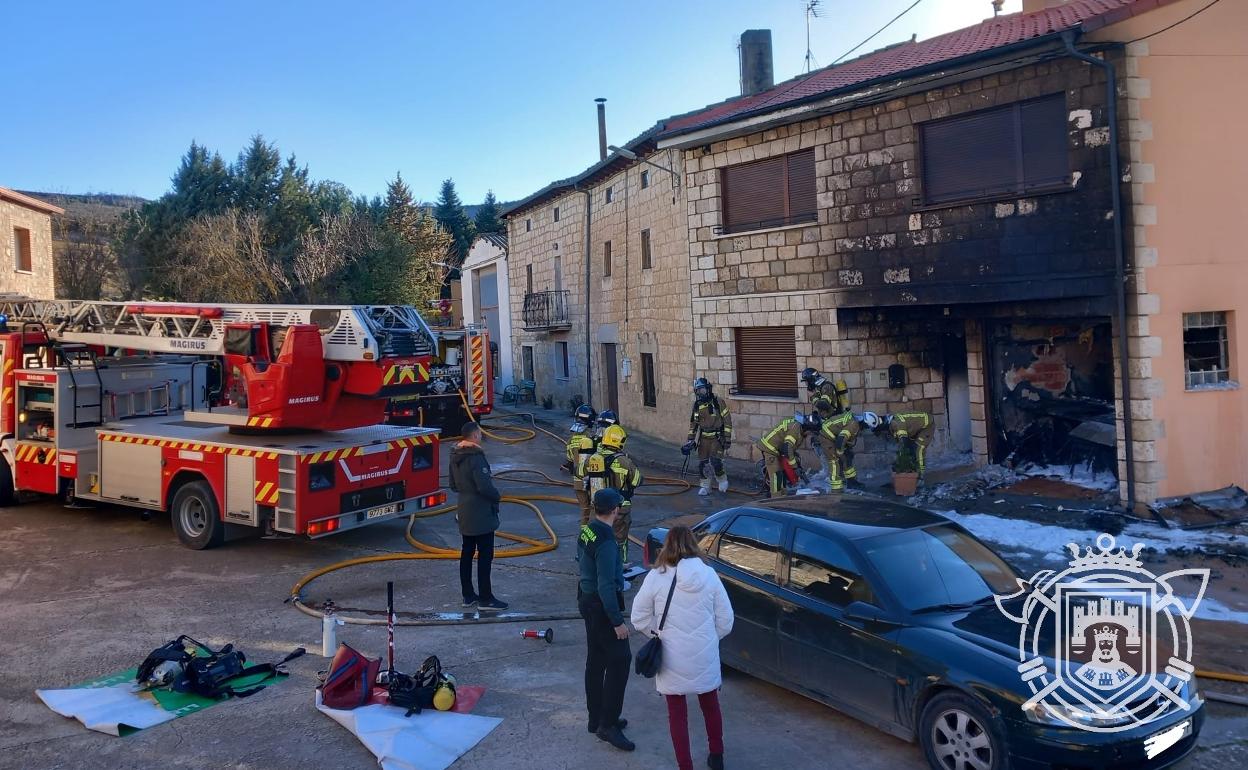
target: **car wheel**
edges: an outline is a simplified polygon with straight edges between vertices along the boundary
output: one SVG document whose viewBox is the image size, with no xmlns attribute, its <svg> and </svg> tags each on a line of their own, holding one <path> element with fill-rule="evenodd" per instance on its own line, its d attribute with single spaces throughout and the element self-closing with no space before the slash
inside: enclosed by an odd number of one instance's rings
<svg viewBox="0 0 1248 770">
<path fill-rule="evenodd" d="M 950 692 L 939 695 L 931 700 L 924 709 L 920 723 L 920 739 L 926 759 L 933 770 L 1007 770 L 1008 764 L 1004 741 L 999 726 L 985 708 L 975 700 L 963 694 Z"/>
<path fill-rule="evenodd" d="M 6 458 L 0 457 L 0 506 L 6 507 L 15 505 L 17 501 L 12 470 Z"/>
<path fill-rule="evenodd" d="M 172 525 L 177 536 L 184 546 L 197 550 L 201 550 L 219 545 L 224 541 L 225 529 L 214 493 L 207 482 L 201 480 L 188 483 L 180 487 L 175 494 L 170 509 Z"/>
</svg>

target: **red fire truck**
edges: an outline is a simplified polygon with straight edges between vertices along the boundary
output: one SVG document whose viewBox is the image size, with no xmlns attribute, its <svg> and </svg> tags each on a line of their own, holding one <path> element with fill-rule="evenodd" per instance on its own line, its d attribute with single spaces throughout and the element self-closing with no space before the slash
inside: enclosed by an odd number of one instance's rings
<svg viewBox="0 0 1248 770">
<path fill-rule="evenodd" d="M 465 421 L 479 419 L 492 411 L 493 397 L 493 360 L 488 332 L 482 325 L 467 325 L 461 328 L 446 329 L 434 327 L 429 332 L 434 343 L 432 361 L 429 367 L 427 380 L 416 386 L 416 392 L 391 399 L 388 411 L 388 422 L 395 424 L 437 427 L 449 435 L 458 435 Z"/>
<path fill-rule="evenodd" d="M 294 306 L 8 300 L 0 298 L 0 504 L 9 505 L 35 493 L 57 496 L 65 502 L 96 501 L 170 512 L 176 536 L 188 547 L 202 550 L 248 530 L 320 537 L 440 505 L 446 497 L 439 487 L 437 429 L 382 425 L 388 399 L 416 392 L 428 379 L 434 344 L 412 309 L 400 306 Z"/>
</svg>

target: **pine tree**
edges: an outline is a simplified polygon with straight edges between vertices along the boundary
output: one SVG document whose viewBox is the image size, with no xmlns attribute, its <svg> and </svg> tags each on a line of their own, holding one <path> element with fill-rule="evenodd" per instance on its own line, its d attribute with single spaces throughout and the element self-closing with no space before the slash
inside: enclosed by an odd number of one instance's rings
<svg viewBox="0 0 1248 770">
<path fill-rule="evenodd" d="M 231 167 L 233 205 L 243 211 L 268 214 L 276 205 L 281 178 L 280 174 L 281 156 L 276 146 L 265 142 L 262 136 L 257 134 L 252 138 L 248 147 L 241 152 L 236 163 Z"/>
<path fill-rule="evenodd" d="M 490 190 L 475 215 L 475 229 L 478 234 L 497 233 L 505 232 L 504 226 L 499 218 L 499 209 L 496 198 L 492 190 Z"/>
<path fill-rule="evenodd" d="M 462 264 L 475 237 L 475 226 L 465 211 L 451 179 L 446 179 L 442 184 L 439 198 L 434 213 L 436 220 L 452 239 L 451 264 L 458 265 Z"/>
</svg>

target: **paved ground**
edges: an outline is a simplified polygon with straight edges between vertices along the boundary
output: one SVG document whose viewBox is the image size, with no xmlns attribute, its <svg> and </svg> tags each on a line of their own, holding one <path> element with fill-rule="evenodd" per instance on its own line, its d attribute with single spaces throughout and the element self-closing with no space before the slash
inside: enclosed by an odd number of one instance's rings
<svg viewBox="0 0 1248 770">
<path fill-rule="evenodd" d="M 235 642 L 255 660 L 275 659 L 299 644 L 318 653 L 321 623 L 282 603 L 295 579 L 315 567 L 354 556 L 407 551 L 401 524 L 387 524 L 317 542 L 246 540 L 202 553 L 179 547 L 164 516 L 145 523 L 125 509 L 67 510 L 44 502 L 0 510 L 0 642 L 6 658 L 0 676 L 0 768 L 215 768 L 376 767 L 373 758 L 351 735 L 312 708 L 315 673 L 325 660 L 311 655 L 291 664 L 291 678 L 255 696 L 120 739 L 90 732 L 46 709 L 32 694 L 37 687 L 59 687 L 136 664 L 150 649 L 183 632 L 212 644 Z M 633 756 L 618 753 L 585 733 L 581 686 L 583 636 L 579 620 L 536 620 L 530 623 L 403 628 L 398 633 L 399 666 L 415 667 L 427 654 L 437 654 L 462 682 L 488 686 L 477 713 L 503 717 L 502 725 L 457 765 L 466 768 L 652 768 L 673 766 L 662 702 L 647 680 L 631 679 L 625 708 L 639 749 Z M 728 672 L 723 692 L 728 762 L 734 767 L 828 768 L 828 746 L 835 746 L 838 766 L 868 768 L 921 768 L 918 749 L 764 682 Z M 408 617 L 459 612 L 455 562 L 409 561 L 357 568 L 323 577 L 305 591 L 311 601 L 332 597 L 340 607 L 379 609 L 387 580 L 398 581 L 397 607 Z M 549 518 L 564 540 L 554 553 L 496 562 L 496 591 L 519 613 L 560 616 L 571 609 L 576 512 L 564 505 L 548 504 Z M 1248 710 L 1214 705 L 1200 754 L 1185 766 L 1205 770 L 1244 766 Z M 723 501 L 684 496 L 638 498 L 635 532 L 674 515 L 714 511 Z M 559 461 L 555 443 L 541 439 L 517 447 L 487 446 L 496 468 L 535 467 L 554 474 Z M 384 629 L 349 625 L 340 638 L 371 654 L 384 651 Z M 419 523 L 415 533 L 427 542 L 455 544 L 453 521 L 445 518 Z M 541 531 L 526 510 L 509 506 L 503 513 L 506 529 L 536 536 Z M 518 638 L 524 625 L 555 628 L 555 645 Z M 704 745 L 700 724 L 693 725 L 694 746 Z M 550 491 L 508 483 L 516 491 Z"/>
</svg>

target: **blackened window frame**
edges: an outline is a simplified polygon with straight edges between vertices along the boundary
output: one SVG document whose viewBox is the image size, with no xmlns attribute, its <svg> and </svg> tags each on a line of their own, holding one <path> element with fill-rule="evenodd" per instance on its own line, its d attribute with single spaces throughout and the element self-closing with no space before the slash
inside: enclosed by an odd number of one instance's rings
<svg viewBox="0 0 1248 770">
<path fill-rule="evenodd" d="M 1068 133 L 1066 94 L 1062 91 L 1006 104 L 916 123 L 918 147 L 920 195 L 914 201 L 920 208 L 935 208 L 1070 191 L 1074 189 L 1071 183 L 1070 152 Z M 960 191 L 944 195 L 932 196 L 928 175 L 928 162 L 933 149 L 928 133 L 930 127 L 943 125 L 975 116 L 988 116 L 1007 111 L 1012 112 L 1012 123 L 1015 176 L 1013 186 L 969 192 Z M 1058 131 L 1065 142 L 1064 172 L 1061 180 L 1028 185 L 1024 169 L 1023 127 L 1022 112 L 1024 106 L 1046 102 L 1060 102 L 1062 118 Z"/>
<path fill-rule="evenodd" d="M 641 352 L 642 394 L 643 407 L 657 407 L 657 391 L 654 367 L 654 354 L 647 352 Z"/>
<path fill-rule="evenodd" d="M 652 269 L 653 265 L 652 245 L 651 232 L 649 228 L 641 229 L 640 237 L 641 243 L 641 267 L 643 270 Z"/>
</svg>

